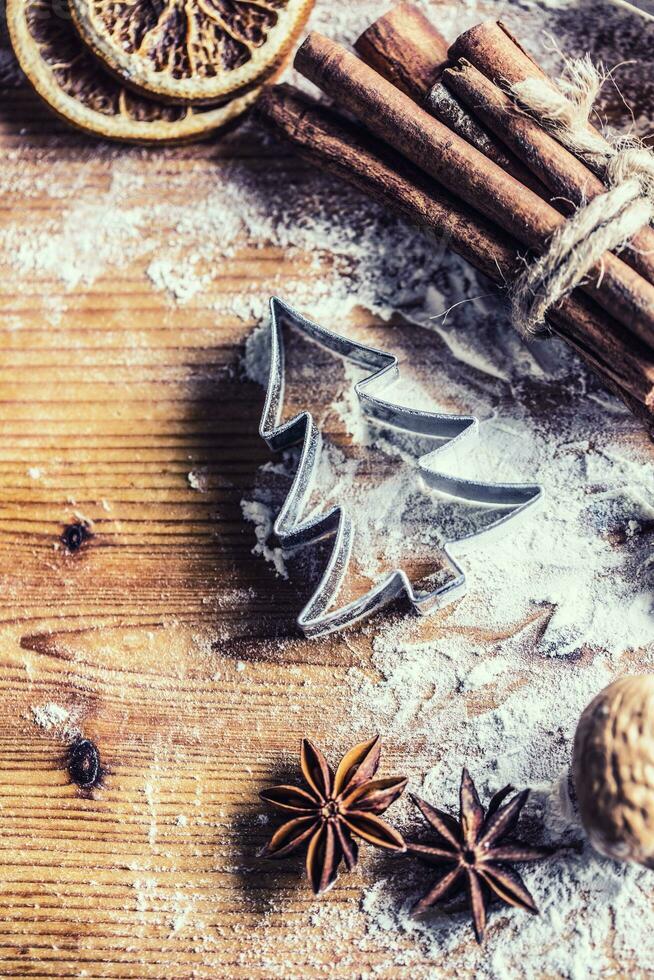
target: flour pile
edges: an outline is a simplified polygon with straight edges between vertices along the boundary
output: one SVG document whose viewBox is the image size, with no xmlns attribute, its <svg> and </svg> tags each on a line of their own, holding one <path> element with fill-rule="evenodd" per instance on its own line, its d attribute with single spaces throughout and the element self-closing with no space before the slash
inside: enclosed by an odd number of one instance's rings
<svg viewBox="0 0 654 980">
<path fill-rule="evenodd" d="M 445 326 L 429 319 L 429 303 L 442 303 L 427 286 L 421 323 L 438 334 L 427 343 L 416 332 L 417 315 L 396 327 L 350 329 L 355 338 L 383 347 L 391 337 L 402 364 L 402 376 L 388 396 L 403 405 L 473 413 L 481 419 L 479 443 L 458 474 L 468 478 L 541 483 L 545 494 L 544 513 L 514 528 L 509 522 L 502 540 L 486 545 L 483 536 L 464 560 L 473 600 L 459 604 L 452 613 L 451 626 L 464 627 L 483 622 L 487 629 L 502 629 L 530 615 L 539 625 L 538 652 L 551 657 L 581 656 L 584 650 L 624 651 L 645 646 L 652 638 L 654 497 L 651 447 L 638 425 L 589 378 L 579 362 L 557 341 L 522 344 L 504 321 L 501 307 L 483 312 L 468 303 L 452 313 Z M 346 435 L 326 443 L 314 498 L 315 506 L 326 507 L 343 502 L 359 532 L 354 544 L 361 570 L 374 577 L 381 563 L 374 558 L 381 545 L 386 566 L 426 551 L 424 558 L 433 557 L 447 538 L 460 537 L 492 518 L 495 512 L 442 500 L 422 489 L 414 467 L 417 456 L 428 448 L 423 441 L 415 446 L 390 431 L 367 426 L 351 387 L 361 373 L 334 360 L 331 384 L 326 382 L 324 357 L 312 368 L 311 353 L 302 348 L 299 377 L 293 375 L 293 338 L 288 343 L 287 396 L 297 379 L 299 406 L 303 392 L 327 389 L 323 400 L 339 417 Z M 295 452 L 275 466 L 275 490 L 271 497 L 270 465 L 264 468 L 256 501 L 244 504 L 245 514 L 268 533 L 298 464 Z M 260 382 L 265 378 L 267 327 L 249 338 L 245 363 L 249 377 Z M 449 297 L 460 289 L 458 261 L 448 257 L 442 263 L 438 275 L 451 277 Z M 273 554 L 277 570 L 285 574 L 278 552 Z M 316 419 L 321 429 L 328 418 L 324 413 Z"/>
</svg>

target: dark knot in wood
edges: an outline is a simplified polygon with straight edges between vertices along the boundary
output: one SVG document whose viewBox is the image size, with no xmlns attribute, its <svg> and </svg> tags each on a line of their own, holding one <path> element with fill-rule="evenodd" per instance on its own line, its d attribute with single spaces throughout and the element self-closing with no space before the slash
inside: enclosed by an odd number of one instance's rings
<svg viewBox="0 0 654 980">
<path fill-rule="evenodd" d="M 80 739 L 71 746 L 69 754 L 68 769 L 71 778 L 80 788 L 89 789 L 98 784 L 102 774 L 98 749 L 90 739 Z"/>
<path fill-rule="evenodd" d="M 89 539 L 91 535 L 87 526 L 79 521 L 66 527 L 62 535 L 62 541 L 66 549 L 69 553 L 73 553 L 79 551 L 85 541 Z"/>
</svg>

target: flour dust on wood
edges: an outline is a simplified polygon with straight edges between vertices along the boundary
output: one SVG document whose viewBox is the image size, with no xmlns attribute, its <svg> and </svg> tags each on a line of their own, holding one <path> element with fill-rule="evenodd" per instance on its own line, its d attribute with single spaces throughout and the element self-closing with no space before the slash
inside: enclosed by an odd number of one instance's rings
<svg viewBox="0 0 654 980">
<path fill-rule="evenodd" d="M 163 294 L 171 305 L 211 308 L 217 322 L 236 323 L 245 342 L 244 373 L 263 386 L 266 377 L 265 320 L 268 296 L 275 292 L 322 324 L 398 354 L 402 366 L 397 401 L 480 417 L 480 450 L 462 463 L 462 475 L 542 483 L 546 499 L 540 516 L 465 555 L 469 596 L 434 619 L 420 620 L 395 610 L 342 637 L 352 666 L 330 665 L 328 679 L 344 675 L 340 720 L 332 732 L 332 754 L 379 730 L 396 771 L 405 769 L 413 790 L 445 809 L 454 809 L 461 766 L 466 764 L 485 795 L 507 783 L 533 787 L 524 830 L 556 842 L 578 843 L 581 832 L 567 789 L 571 741 L 580 711 L 618 673 L 653 669 L 654 515 L 652 444 L 635 421 L 558 341 L 522 342 L 509 325 L 502 305 L 465 265 L 357 193 L 303 165 L 251 123 L 216 146 L 159 151 L 111 147 L 76 137 L 62 154 L 59 136 L 47 139 L 30 123 L 3 151 L 0 185 L 12 204 L 0 228 L 5 276 L 40 299 L 43 323 L 61 328 L 80 291 L 98 289 L 121 269 L 132 287 Z M 338 969 L 350 977 L 365 954 L 375 976 L 507 978 L 543 976 L 600 977 L 629 962 L 633 975 L 648 976 L 654 951 L 651 923 L 651 873 L 607 862 L 585 847 L 562 852 L 524 875 L 542 913 L 537 918 L 506 910 L 493 912 L 483 952 L 471 944 L 467 917 L 435 914 L 418 923 L 408 910 L 425 888 L 425 870 L 370 854 L 343 890 L 309 905 L 293 903 L 293 928 L 272 928 L 302 885 L 302 874 L 260 888 L 262 865 L 235 858 L 227 870 L 250 903 L 249 880 L 257 883 L 259 919 L 242 934 L 238 962 L 244 973 L 287 978 Z M 343 362 L 324 363 L 317 383 L 311 358 L 289 394 L 294 405 L 312 410 L 325 435 L 325 451 L 313 504 L 339 500 L 351 510 L 362 544 L 354 589 L 392 565 L 419 554 L 425 574 L 439 574 L 439 548 L 453 523 L 477 520 L 479 515 L 421 495 L 415 479 L 415 447 L 365 423 L 351 389 L 358 374 Z M 612 124 L 643 134 L 650 125 L 654 84 L 652 30 L 609 4 L 520 0 L 505 19 L 550 69 L 561 63 L 552 36 L 570 54 L 590 53 L 610 66 L 623 61 L 602 110 Z M 234 683 L 253 669 L 263 691 L 267 682 L 265 656 L 290 666 L 259 724 L 313 723 L 301 668 L 308 647 L 294 638 L 269 641 L 259 666 L 228 658 L 231 624 L 203 636 L 216 684 Z M 129 907 L 140 929 L 159 919 L 170 937 L 189 937 L 209 971 L 220 972 L 220 909 L 208 919 L 197 911 L 203 896 L 191 890 L 168 895 L 150 866 L 135 865 Z M 295 569 L 270 539 L 271 523 L 298 461 L 292 451 L 264 465 L 241 506 L 252 527 L 252 545 L 269 563 L 270 588 Z M 349 43 L 380 13 L 379 3 L 318 0 L 311 26 Z M 507 14 L 503 2 L 422 4 L 449 38 L 479 20 Z M 163 806 L 158 757 L 142 787 L 138 815 L 155 858 L 164 842 Z M 56 734 L 69 722 L 57 704 L 34 704 L 33 723 Z M 117 311 L 107 329 L 120 328 L 127 361 L 144 343 L 142 335 Z M 248 258 L 265 250 L 268 271 L 253 283 L 246 271 Z M 175 834 L 187 834 L 194 820 L 174 806 L 169 818 Z M 397 824 L 413 834 L 417 825 L 408 800 L 397 807 Z M 208 486 L 205 472 L 189 469 L 188 487 L 201 495 Z M 0 68 L 5 84 L 21 82 L 4 48 Z M 81 364 L 90 356 L 74 330 L 69 341 Z M 25 329 L 25 319 L 14 311 L 5 320 L 13 331 Z M 187 649 L 177 660 L 180 672 L 191 656 Z M 281 754 L 294 758 L 298 746 L 288 745 Z M 234 589 L 232 608 L 245 598 Z"/>
</svg>

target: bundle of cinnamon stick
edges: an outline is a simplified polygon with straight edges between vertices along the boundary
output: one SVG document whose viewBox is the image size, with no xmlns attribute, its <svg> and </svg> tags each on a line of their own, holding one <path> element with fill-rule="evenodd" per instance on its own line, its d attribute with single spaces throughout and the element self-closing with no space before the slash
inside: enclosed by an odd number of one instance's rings
<svg viewBox="0 0 654 980">
<path fill-rule="evenodd" d="M 532 77 L 546 79 L 544 72 L 500 23 L 483 23 L 463 34 L 450 47 L 422 12 L 410 3 L 402 3 L 377 21 L 355 42 L 356 55 L 321 34 L 310 33 L 297 53 L 295 67 L 360 122 L 356 124 L 285 84 L 269 87 L 260 99 L 258 115 L 274 132 L 288 139 L 308 160 L 354 184 L 442 241 L 446 237 L 452 248 L 503 289 L 524 265 L 524 256 L 541 252 L 572 209 L 606 190 L 601 179 L 531 119 L 517 110 L 505 87 Z M 619 255 L 605 253 L 593 275 L 547 314 L 551 330 L 570 344 L 648 426 L 654 427 L 654 229 L 648 227 Z"/>
</svg>

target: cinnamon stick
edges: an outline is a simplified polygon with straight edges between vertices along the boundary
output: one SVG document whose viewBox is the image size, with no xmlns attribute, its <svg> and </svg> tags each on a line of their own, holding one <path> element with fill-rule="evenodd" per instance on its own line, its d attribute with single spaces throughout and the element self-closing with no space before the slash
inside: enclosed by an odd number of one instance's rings
<svg viewBox="0 0 654 980">
<path fill-rule="evenodd" d="M 477 25 L 460 35 L 449 48 L 449 57 L 453 63 L 463 57 L 469 60 L 481 71 L 494 81 L 503 80 L 508 86 L 532 78 L 542 80 L 554 90 L 558 91 L 555 84 L 509 30 L 503 22 L 488 21 Z"/>
<path fill-rule="evenodd" d="M 588 167 L 539 126 L 537 122 L 515 111 L 514 102 L 500 89 L 529 78 L 537 78 L 556 88 L 501 23 L 484 23 L 462 34 L 450 48 L 450 55 L 457 58 L 456 66 L 441 73 L 443 82 L 553 193 L 577 206 L 606 192 L 606 186 Z M 654 229 L 647 227 L 635 236 L 627 253 L 628 261 L 649 283 L 654 283 Z"/>
<path fill-rule="evenodd" d="M 296 55 L 295 64 L 299 71 L 359 118 L 376 135 L 399 151 L 450 191 L 526 246 L 539 250 L 565 220 L 559 212 L 414 103 L 410 98 L 341 46 L 320 34 L 312 33 L 307 37 Z M 582 286 L 602 307 L 625 325 L 654 340 L 654 287 L 612 253 L 604 253 L 601 269 L 593 270 L 594 280 Z"/>
<path fill-rule="evenodd" d="M 354 43 L 354 47 L 362 59 L 401 91 L 420 103 L 424 95 L 437 81 L 443 68 L 448 64 L 448 43 L 422 11 L 411 2 L 401 2 L 390 11 L 376 20 Z"/>
<path fill-rule="evenodd" d="M 425 73 L 417 73 L 410 93 L 414 100 L 452 128 L 492 159 L 498 160 L 495 155 L 499 142 L 492 132 L 481 131 L 481 139 L 474 128 L 474 117 L 466 111 L 466 107 L 452 96 L 443 84 L 442 45 L 439 40 L 433 44 L 434 29 L 429 25 L 422 38 L 416 38 L 416 24 L 411 32 L 405 32 L 403 10 L 408 4 L 403 4 L 378 20 L 385 28 L 378 31 L 376 22 L 361 36 L 367 43 L 356 42 L 355 47 L 365 60 L 369 60 L 371 48 L 374 54 L 374 65 L 389 81 L 393 76 L 394 64 L 406 49 L 410 57 L 414 47 L 419 44 L 423 58 L 430 58 L 439 65 L 439 80 L 428 91 Z M 593 325 L 573 317 L 563 324 L 559 333 L 604 379 L 608 386 L 616 390 L 607 378 L 601 356 L 597 357 L 598 338 L 593 334 Z M 618 363 L 631 356 L 651 361 L 652 355 L 650 348 L 637 351 L 619 341 L 614 351 L 614 358 Z M 522 67 L 524 72 L 545 79 L 544 73 L 520 47 L 501 24 L 500 28 L 524 56 Z M 636 414 L 642 414 L 640 401 L 632 402 L 622 386 L 618 392 Z M 454 108 L 461 110 L 457 125 L 452 125 Z M 476 27 L 467 36 L 474 38 L 480 30 Z M 559 194 L 564 190 L 559 184 L 554 188 Z M 626 367 L 627 376 L 632 373 L 632 367 Z M 564 210 L 565 201 L 559 203 Z"/>
<path fill-rule="evenodd" d="M 561 196 L 561 206 L 571 211 L 587 197 L 595 196 L 606 191 L 605 184 L 531 118 L 517 112 L 513 100 L 465 58 L 461 58 L 443 72 L 443 82 L 458 99 L 500 139 L 507 143 L 527 164 L 553 193 Z"/>
<path fill-rule="evenodd" d="M 501 282 L 515 263 L 516 246 L 514 241 L 435 183 L 404 157 L 333 111 L 319 105 L 290 85 L 281 84 L 265 88 L 256 106 L 256 114 L 267 126 L 290 142 L 306 158 L 363 190 L 372 198 L 393 208 L 439 243 L 448 245 L 491 279 Z"/>
<path fill-rule="evenodd" d="M 433 182 L 404 158 L 379 141 L 286 84 L 264 89 L 256 110 L 259 117 L 273 132 L 289 141 L 302 156 L 321 168 L 346 180 L 385 205 L 389 206 L 439 240 L 445 239 L 474 266 L 502 286 L 515 270 L 516 244 L 448 194 L 434 188 Z M 621 326 L 593 306 L 586 298 L 574 296 L 568 298 L 549 314 L 553 329 L 577 350 L 597 372 L 607 385 L 624 399 L 632 410 L 651 425 L 654 420 L 654 356 L 635 340 L 627 346 Z"/>
<path fill-rule="evenodd" d="M 405 88 L 414 100 L 509 173 L 566 214 L 606 190 L 605 185 L 587 166 L 576 158 L 535 122 L 515 111 L 513 102 L 501 91 L 494 96 L 467 78 L 451 78 L 452 63 L 443 60 L 443 38 L 426 17 L 409 3 L 402 3 L 378 20 L 363 33 L 354 46 L 364 60 L 392 82 L 401 65 L 412 65 L 415 51 L 419 51 L 421 62 L 431 59 L 435 67 L 432 75 L 424 68 L 417 72 L 411 86 Z M 518 75 L 538 78 L 556 90 L 556 86 L 500 22 L 477 26 L 464 34 L 449 50 L 454 52 L 470 43 L 475 52 L 489 47 L 507 62 L 512 51 L 518 62 Z M 654 283 L 654 230 L 649 228 L 640 231 L 622 257 L 650 282 Z M 414 11 L 410 28 L 406 27 L 408 10 Z M 499 86 L 501 79 L 496 71 L 493 81 Z M 437 77 L 436 82 L 429 88 L 430 77 Z M 407 54 L 406 62 L 401 61 L 403 51 Z"/>
<path fill-rule="evenodd" d="M 508 173 L 540 195 L 546 197 L 546 188 L 514 154 L 508 151 L 504 143 L 478 122 L 475 118 L 439 81 L 443 71 L 449 64 L 447 42 L 421 10 L 411 3 L 403 1 L 368 27 L 354 43 L 354 47 L 364 62 L 419 104 L 427 100 L 424 108 Z"/>
</svg>

